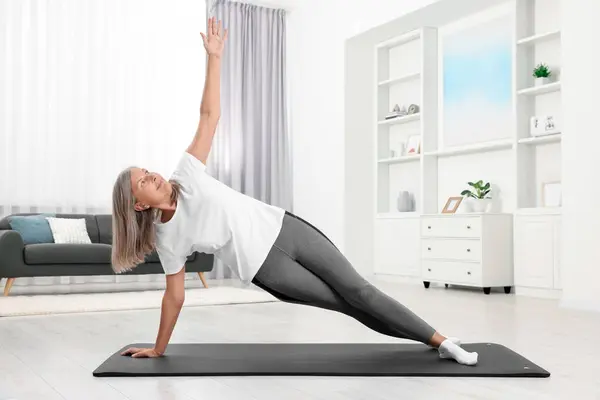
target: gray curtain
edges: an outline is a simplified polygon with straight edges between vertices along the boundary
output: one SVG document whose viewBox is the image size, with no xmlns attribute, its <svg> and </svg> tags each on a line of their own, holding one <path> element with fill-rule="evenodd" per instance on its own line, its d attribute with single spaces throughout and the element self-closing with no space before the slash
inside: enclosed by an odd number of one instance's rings
<svg viewBox="0 0 600 400">
<path fill-rule="evenodd" d="M 291 153 L 286 114 L 286 33 L 285 10 L 273 9 L 238 2 L 218 0 L 207 3 L 209 17 L 214 16 L 222 21 L 229 33 L 222 62 L 221 97 L 221 117 L 207 164 L 207 172 L 214 177 L 237 191 L 269 204 L 292 211 L 292 188 Z M 207 275 L 211 278 L 231 278 L 230 271 L 217 262 L 214 271 Z"/>
</svg>

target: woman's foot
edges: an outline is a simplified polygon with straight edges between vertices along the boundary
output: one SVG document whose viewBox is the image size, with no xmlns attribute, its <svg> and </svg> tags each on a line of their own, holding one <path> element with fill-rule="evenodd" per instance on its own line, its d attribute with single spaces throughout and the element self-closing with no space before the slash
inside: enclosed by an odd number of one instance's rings
<svg viewBox="0 0 600 400">
<path fill-rule="evenodd" d="M 478 352 L 468 352 L 451 341 L 450 340 L 446 340 L 442 342 L 438 349 L 440 358 L 447 359 L 453 359 L 460 364 L 467 365 L 473 365 L 477 364 L 478 360 Z"/>
<path fill-rule="evenodd" d="M 474 352 L 468 352 L 460 347 L 461 341 L 457 338 L 448 338 L 436 332 L 429 341 L 429 345 L 439 350 L 440 358 L 447 359 L 453 359 L 459 363 L 465 365 L 475 365 L 478 360 L 478 353 Z"/>
</svg>

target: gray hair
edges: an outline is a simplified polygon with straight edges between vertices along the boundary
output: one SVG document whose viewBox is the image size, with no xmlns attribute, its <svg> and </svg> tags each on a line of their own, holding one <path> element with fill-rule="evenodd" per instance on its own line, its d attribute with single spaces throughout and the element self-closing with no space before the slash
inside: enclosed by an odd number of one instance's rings
<svg viewBox="0 0 600 400">
<path fill-rule="evenodd" d="M 152 208 L 138 212 L 134 208 L 136 200 L 133 196 L 131 182 L 131 169 L 136 167 L 128 167 L 119 174 L 113 187 L 112 206 L 112 243 L 111 262 L 113 271 L 118 274 L 129 271 L 139 264 L 144 262 L 146 256 L 156 249 L 156 234 L 154 222 L 159 216 L 160 210 Z M 169 180 L 173 188 L 170 199 L 172 204 L 177 201 L 181 188 L 178 182 Z"/>
</svg>

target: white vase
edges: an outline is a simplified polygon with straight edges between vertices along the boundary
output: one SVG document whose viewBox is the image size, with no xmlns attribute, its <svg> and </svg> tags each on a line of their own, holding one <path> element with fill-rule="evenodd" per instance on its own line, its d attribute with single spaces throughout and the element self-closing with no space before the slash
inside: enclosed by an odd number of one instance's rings
<svg viewBox="0 0 600 400">
<path fill-rule="evenodd" d="M 548 84 L 550 81 L 548 77 L 541 77 L 539 78 L 535 78 L 535 86 L 540 86 Z"/>
<path fill-rule="evenodd" d="M 397 211 L 400 212 L 408 212 L 412 210 L 412 202 L 410 193 L 407 191 L 400 191 L 397 198 Z"/>
<path fill-rule="evenodd" d="M 492 204 L 491 199 L 472 199 L 471 203 L 470 201 L 471 210 L 476 213 L 483 213 L 490 212 Z"/>
</svg>

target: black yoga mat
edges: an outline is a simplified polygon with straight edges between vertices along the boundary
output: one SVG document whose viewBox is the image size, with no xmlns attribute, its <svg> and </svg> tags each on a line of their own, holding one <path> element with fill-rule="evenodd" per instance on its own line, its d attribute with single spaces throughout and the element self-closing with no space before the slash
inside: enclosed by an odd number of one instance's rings
<svg viewBox="0 0 600 400">
<path fill-rule="evenodd" d="M 465 350 L 479 352 L 479 363 L 475 366 L 463 366 L 452 360 L 440 359 L 437 351 L 421 344 L 363 343 L 216 343 L 170 344 L 164 356 L 157 358 L 133 358 L 119 354 L 129 347 L 152 347 L 151 344 L 138 343 L 126 346 L 111 356 L 92 373 L 97 377 L 120 376 L 223 376 L 264 375 L 345 376 L 435 376 L 458 377 L 549 377 L 549 372 L 502 345 L 487 343 L 462 344 Z"/>
</svg>

